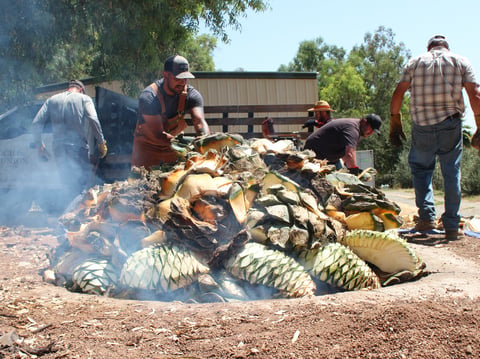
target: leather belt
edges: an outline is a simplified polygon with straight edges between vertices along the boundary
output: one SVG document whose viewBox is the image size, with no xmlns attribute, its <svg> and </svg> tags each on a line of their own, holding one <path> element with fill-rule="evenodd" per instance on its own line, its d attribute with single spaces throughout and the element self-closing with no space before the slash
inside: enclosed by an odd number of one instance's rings
<svg viewBox="0 0 480 359">
<path fill-rule="evenodd" d="M 461 114 L 460 113 L 456 113 L 454 114 L 449 116 L 445 118 L 445 120 L 458 119 L 462 118 L 461 117 Z"/>
</svg>

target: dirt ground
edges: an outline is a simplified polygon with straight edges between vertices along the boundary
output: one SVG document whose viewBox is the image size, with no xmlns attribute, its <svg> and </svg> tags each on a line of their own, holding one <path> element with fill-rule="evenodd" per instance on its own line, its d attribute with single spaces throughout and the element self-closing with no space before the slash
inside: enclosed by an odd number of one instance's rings
<svg viewBox="0 0 480 359">
<path fill-rule="evenodd" d="M 457 241 L 446 243 L 439 238 L 412 238 L 412 247 L 427 264 L 428 275 L 417 281 L 370 291 L 347 292 L 305 299 L 271 300 L 231 303 L 193 304 L 170 302 L 129 301 L 76 293 L 43 282 L 41 273 L 48 265 L 47 253 L 58 244 L 52 228 L 0 227 L 0 358 L 308 358 L 480 358 L 480 239 L 465 236 Z M 412 210 L 410 199 L 403 201 L 401 194 L 394 199 L 407 215 Z M 465 203 L 475 213 L 480 207 L 480 202 L 474 199 Z"/>
</svg>

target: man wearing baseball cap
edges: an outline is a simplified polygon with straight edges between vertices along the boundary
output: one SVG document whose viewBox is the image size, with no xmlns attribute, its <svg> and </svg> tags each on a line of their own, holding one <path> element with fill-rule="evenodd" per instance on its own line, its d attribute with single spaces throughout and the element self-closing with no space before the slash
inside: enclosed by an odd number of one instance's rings
<svg viewBox="0 0 480 359">
<path fill-rule="evenodd" d="M 166 59 L 164 65 L 163 78 L 155 81 L 142 91 L 139 98 L 139 116 L 134 134 L 133 147 L 131 165 L 139 167 L 143 166 L 148 170 L 163 163 L 173 163 L 178 160 L 177 153 L 171 147 L 171 142 L 174 137 L 182 132 L 188 126 L 184 118 L 185 112 L 190 114 L 192 123 L 198 136 L 209 134 L 209 127 L 205 120 L 203 108 L 203 98 L 199 91 L 187 83 L 188 79 L 195 78 L 189 69 L 189 63 L 185 58 L 179 55 L 173 55 Z"/>
<path fill-rule="evenodd" d="M 91 178 L 94 166 L 92 164 L 107 155 L 107 146 L 92 98 L 85 94 L 85 86 L 80 80 L 71 80 L 66 91 L 56 94 L 47 99 L 36 115 L 32 123 L 33 144 L 36 148 L 41 159 L 47 162 L 50 158 L 50 154 L 42 140 L 42 136 L 47 122 L 51 124 L 53 139 L 51 149 L 63 188 L 62 196 L 57 196 L 56 200 L 58 206 L 66 207 L 74 197 L 78 195 L 91 184 Z"/>
<path fill-rule="evenodd" d="M 305 122 L 302 128 L 308 128 L 310 132 L 313 131 L 313 127 L 321 128 L 321 127 L 332 119 L 331 112 L 336 112 L 330 106 L 328 102 L 323 100 L 319 100 L 313 107 L 306 110 L 309 112 L 314 112 L 314 118 L 309 120 Z"/>
<path fill-rule="evenodd" d="M 318 159 L 326 159 L 331 164 L 335 164 L 337 169 L 342 167 L 341 159 L 351 174 L 359 175 L 360 171 L 357 164 L 356 155 L 356 150 L 361 138 L 365 138 L 375 133 L 380 133 L 380 128 L 382 124 L 382 119 L 377 114 L 369 114 L 362 118 L 341 118 L 330 121 L 315 132 L 310 135 L 306 140 L 304 148 L 314 150 Z"/>
<path fill-rule="evenodd" d="M 411 134 L 412 138 L 409 156 L 409 163 L 412 174 L 419 220 L 414 228 L 421 233 L 436 229 L 436 212 L 432 183 L 437 156 L 440 162 L 444 186 L 445 210 L 441 217 L 447 240 L 456 240 L 459 235 L 460 216 L 459 211 L 461 201 L 460 164 L 462 156 L 462 120 L 465 110 L 465 106 L 462 92 L 464 87 L 469 98 L 471 107 L 475 116 L 477 129 L 471 144 L 480 148 L 480 91 L 472 66 L 468 59 L 460 55 L 450 52 L 449 43 L 444 35 L 435 35 L 428 40 L 426 52 L 411 59 L 404 68 L 399 82 L 392 96 L 390 107 L 390 141 L 393 146 L 401 146 L 406 137 L 402 128 L 402 117 L 400 112 L 405 92 L 410 90 L 410 116 L 412 121 Z"/>
</svg>

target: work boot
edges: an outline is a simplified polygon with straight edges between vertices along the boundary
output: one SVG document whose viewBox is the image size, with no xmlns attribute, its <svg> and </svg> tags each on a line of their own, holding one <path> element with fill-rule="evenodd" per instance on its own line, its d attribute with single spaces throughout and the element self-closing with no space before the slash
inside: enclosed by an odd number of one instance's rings
<svg viewBox="0 0 480 359">
<path fill-rule="evenodd" d="M 427 232 L 437 228 L 436 222 L 432 220 L 426 220 L 418 219 L 418 221 L 415 226 L 414 229 L 415 231 L 422 232 Z"/>
<path fill-rule="evenodd" d="M 458 229 L 446 229 L 445 232 L 445 239 L 448 241 L 454 241 L 458 239 L 464 234 L 462 230 Z"/>
</svg>

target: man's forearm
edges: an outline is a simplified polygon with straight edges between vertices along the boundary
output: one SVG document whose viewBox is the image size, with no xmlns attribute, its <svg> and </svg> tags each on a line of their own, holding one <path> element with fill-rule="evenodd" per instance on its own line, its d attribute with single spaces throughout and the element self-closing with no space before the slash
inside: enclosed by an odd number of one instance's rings
<svg viewBox="0 0 480 359">
<path fill-rule="evenodd" d="M 210 132 L 208 124 L 205 119 L 203 108 L 203 107 L 198 106 L 193 108 L 192 108 L 191 112 L 192 122 L 195 129 L 197 135 L 206 135 L 210 134 Z"/>
<path fill-rule="evenodd" d="M 402 104 L 404 95 L 405 93 L 408 89 L 410 85 L 410 83 L 406 82 L 400 82 L 395 89 L 393 94 L 392 97 L 390 105 L 390 113 L 393 114 L 399 114 L 401 109 Z"/>
<path fill-rule="evenodd" d="M 198 120 L 194 121 L 194 127 L 197 135 L 206 135 L 210 134 L 210 132 L 209 127 L 205 119 L 196 119 Z"/>
<path fill-rule="evenodd" d="M 350 168 L 357 167 L 356 158 L 356 152 L 355 148 L 348 146 L 347 146 L 345 150 L 345 154 L 343 158 L 342 158 L 347 168 Z"/>
</svg>

